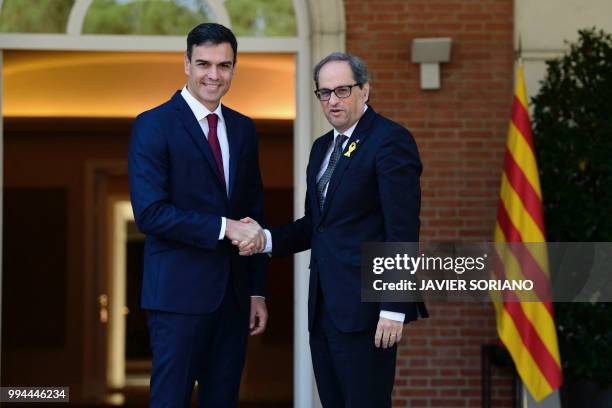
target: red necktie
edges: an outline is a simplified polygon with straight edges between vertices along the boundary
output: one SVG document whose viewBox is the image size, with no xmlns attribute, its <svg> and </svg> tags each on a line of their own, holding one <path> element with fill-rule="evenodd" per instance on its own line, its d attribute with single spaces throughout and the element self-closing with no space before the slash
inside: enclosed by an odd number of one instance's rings
<svg viewBox="0 0 612 408">
<path fill-rule="evenodd" d="M 208 141 L 214 156 L 221 178 L 222 183 L 225 188 L 226 183 L 225 180 L 223 163 L 222 154 L 217 134 L 217 129 L 218 117 L 214 112 L 206 116 L 208 122 L 209 130 L 208 137 Z"/>
</svg>

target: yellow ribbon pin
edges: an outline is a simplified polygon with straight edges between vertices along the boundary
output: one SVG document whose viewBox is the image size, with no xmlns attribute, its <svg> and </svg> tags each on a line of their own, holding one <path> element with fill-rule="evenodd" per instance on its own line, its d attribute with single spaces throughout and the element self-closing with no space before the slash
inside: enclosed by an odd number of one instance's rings
<svg viewBox="0 0 612 408">
<path fill-rule="evenodd" d="M 360 141 L 356 140 L 358 141 L 353 142 L 349 145 L 348 150 L 344 155 L 345 156 L 349 158 L 354 150 L 356 150 L 357 146 L 357 143 Z"/>
</svg>

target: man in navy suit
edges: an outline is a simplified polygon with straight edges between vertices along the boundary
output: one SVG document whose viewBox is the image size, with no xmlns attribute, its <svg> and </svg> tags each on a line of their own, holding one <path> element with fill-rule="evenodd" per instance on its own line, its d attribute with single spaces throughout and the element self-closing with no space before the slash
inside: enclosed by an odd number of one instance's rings
<svg viewBox="0 0 612 408">
<path fill-rule="evenodd" d="M 265 331 L 267 312 L 264 298 L 266 256 L 240 257 L 231 240 L 249 243 L 254 249 L 263 249 L 266 237 L 259 228 L 235 220 L 248 216 L 261 222 L 263 194 L 258 159 L 258 149 L 254 125 L 251 119 L 220 104 L 221 97 L 229 90 L 236 63 L 237 41 L 231 30 L 217 24 L 200 24 L 188 34 L 185 60 L 186 86 L 167 102 L 138 116 L 134 124 L 129 153 L 129 177 L 132 204 L 137 225 L 146 236 L 141 306 L 148 311 L 148 322 L 153 359 L 150 407 L 184 407 L 189 405 L 195 380 L 198 384 L 198 406 L 226 408 L 237 406 L 239 384 L 244 365 L 247 337 Z"/>
<path fill-rule="evenodd" d="M 266 251 L 277 257 L 311 249 L 309 301 L 309 322 L 311 354 L 319 394 L 324 407 L 375 408 L 391 407 L 397 347 L 402 335 L 403 325 L 428 315 L 422 302 L 388 303 L 361 303 L 361 245 L 366 242 L 419 242 L 420 185 L 419 180 L 422 168 L 415 142 L 408 130 L 376 113 L 367 103 L 370 90 L 367 69 L 361 60 L 349 54 L 333 53 L 322 60 L 314 69 L 315 93 L 333 130 L 314 141 L 307 169 L 307 192 L 304 216 L 291 224 L 264 232 L 268 235 Z M 239 244 L 243 255 L 254 253 L 253 244 Z M 256 223 L 249 219 L 242 221 Z"/>
</svg>

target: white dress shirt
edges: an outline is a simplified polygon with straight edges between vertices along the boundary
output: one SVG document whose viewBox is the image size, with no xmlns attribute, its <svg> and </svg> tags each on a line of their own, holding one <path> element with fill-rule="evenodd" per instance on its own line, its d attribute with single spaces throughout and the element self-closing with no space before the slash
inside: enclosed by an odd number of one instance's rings
<svg viewBox="0 0 612 408">
<path fill-rule="evenodd" d="M 226 188 L 226 190 L 229 194 L 229 162 L 230 156 L 226 125 L 222 113 L 221 104 L 219 104 L 213 112 L 209 110 L 195 98 L 185 86 L 181 91 L 181 95 L 189 106 L 198 122 L 206 138 L 208 139 L 209 129 L 208 121 L 206 118 L 209 114 L 214 113 L 218 116 L 217 131 L 217 135 L 221 151 Z M 225 235 L 226 225 L 226 218 L 221 216 L 221 226 L 219 236 L 219 240 L 223 239 Z"/>
<path fill-rule="evenodd" d="M 328 166 L 335 143 L 337 137 L 341 134 L 347 137 L 341 148 L 344 150 L 346 146 L 349 142 L 354 131 L 359 121 L 356 122 L 356 123 L 344 132 L 340 132 L 334 128 L 333 133 L 334 137 L 328 148 L 320 169 L 315 180 L 318 181 L 323 175 Z M 396 321 L 404 322 L 405 318 L 405 314 L 396 312 L 381 310 L 380 313 L 380 317 Z M 264 232 L 266 236 L 266 246 L 263 253 L 272 253 L 272 237 L 269 230 L 265 229 Z M 324 195 L 325 197 L 326 195 L 329 184 L 325 186 Z M 363 113 L 369 108 L 365 105 Z"/>
</svg>

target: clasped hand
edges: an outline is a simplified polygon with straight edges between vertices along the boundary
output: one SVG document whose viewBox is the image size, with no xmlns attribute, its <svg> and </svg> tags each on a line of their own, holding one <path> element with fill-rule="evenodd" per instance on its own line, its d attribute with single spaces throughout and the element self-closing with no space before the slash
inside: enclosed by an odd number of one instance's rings
<svg viewBox="0 0 612 408">
<path fill-rule="evenodd" d="M 246 217 L 238 221 L 229 219 L 227 219 L 226 230 L 226 237 L 231 240 L 232 244 L 238 247 L 240 256 L 249 256 L 254 254 L 263 252 L 266 245 L 266 236 L 261 227 L 256 221 L 248 217 Z"/>
</svg>

